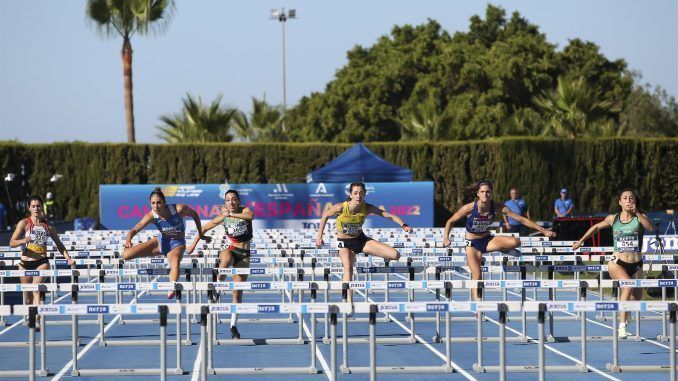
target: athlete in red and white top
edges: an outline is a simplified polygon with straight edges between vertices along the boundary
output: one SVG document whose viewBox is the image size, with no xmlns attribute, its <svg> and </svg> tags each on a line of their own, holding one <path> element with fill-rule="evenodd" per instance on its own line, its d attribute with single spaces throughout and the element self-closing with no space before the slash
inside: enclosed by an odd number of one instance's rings
<svg viewBox="0 0 678 381">
<path fill-rule="evenodd" d="M 222 210 L 223 214 L 216 217 L 205 225 L 202 230 L 201 235 L 196 236 L 191 246 L 187 251 L 189 254 L 193 252 L 201 236 L 203 236 L 210 230 L 219 225 L 223 224 L 225 228 L 225 234 L 230 243 L 228 247 L 222 250 L 219 255 L 220 259 L 219 268 L 250 268 L 250 242 L 253 236 L 252 222 L 254 215 L 252 211 L 247 207 L 242 205 L 239 194 L 236 190 L 227 190 L 225 197 L 225 204 Z M 237 314 L 231 314 L 231 333 L 233 338 L 241 338 L 237 328 Z M 242 303 L 242 290 L 233 290 L 233 303 Z M 237 274 L 233 275 L 233 282 L 243 282 L 247 281 L 247 275 L 243 274 Z M 222 282 L 226 275 L 219 275 L 218 280 Z"/>
</svg>

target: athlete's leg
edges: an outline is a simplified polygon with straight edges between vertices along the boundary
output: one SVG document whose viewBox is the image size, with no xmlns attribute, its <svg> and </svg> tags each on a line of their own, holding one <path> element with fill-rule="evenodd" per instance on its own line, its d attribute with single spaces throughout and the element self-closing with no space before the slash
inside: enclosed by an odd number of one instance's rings
<svg viewBox="0 0 678 381">
<path fill-rule="evenodd" d="M 612 261 L 608 261 L 608 271 L 610 275 L 613 280 L 625 280 L 630 279 L 625 269 L 620 265 Z M 621 290 L 620 301 L 630 301 L 633 288 L 629 287 L 622 287 Z M 620 323 L 627 324 L 627 317 L 628 313 L 625 311 L 620 311 Z"/>
<path fill-rule="evenodd" d="M 477 249 L 471 246 L 468 246 L 465 248 L 467 260 L 467 263 L 471 271 L 471 280 L 482 280 L 481 263 L 481 252 Z M 477 288 L 472 288 L 472 297 L 474 301 L 478 300 Z"/>
<path fill-rule="evenodd" d="M 347 248 L 340 248 L 339 253 L 342 262 L 343 268 L 342 282 L 350 282 L 352 279 L 354 262 L 355 262 L 356 253 L 351 250 Z M 347 297 L 347 301 L 352 304 L 352 290 L 349 290 Z"/>
<path fill-rule="evenodd" d="M 363 251 L 368 254 L 373 255 L 389 260 L 399 260 L 400 256 L 399 252 L 392 247 L 381 242 L 374 240 L 368 240 L 365 244 Z"/>
<path fill-rule="evenodd" d="M 121 255 L 124 260 L 128 260 L 143 257 L 161 255 L 159 238 L 155 237 L 143 243 L 138 244 L 133 246 L 129 248 L 124 249 Z"/>
<path fill-rule="evenodd" d="M 515 237 L 507 236 L 494 236 L 489 242 L 487 246 L 487 252 L 498 251 L 506 252 L 516 248 L 520 247 L 521 243 L 519 238 Z"/>
</svg>

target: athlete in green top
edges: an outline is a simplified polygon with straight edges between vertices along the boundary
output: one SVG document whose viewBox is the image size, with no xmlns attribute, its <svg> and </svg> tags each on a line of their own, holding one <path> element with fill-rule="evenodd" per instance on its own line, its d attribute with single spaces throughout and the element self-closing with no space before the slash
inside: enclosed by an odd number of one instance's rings
<svg viewBox="0 0 678 381">
<path fill-rule="evenodd" d="M 627 189 L 622 191 L 619 197 L 620 212 L 607 216 L 604 220 L 590 228 L 578 241 L 573 244 L 573 249 L 579 248 L 585 240 L 598 231 L 611 226 L 613 229 L 614 253 L 608 264 L 608 271 L 612 279 L 637 279 L 643 276 L 643 263 L 641 253 L 644 231 L 653 231 L 652 223 L 645 214 L 639 211 L 639 202 L 634 191 Z M 642 288 L 636 288 L 622 287 L 620 301 L 638 300 L 642 299 Z M 620 314 L 620 320 L 618 334 L 619 338 L 626 338 L 627 312 L 623 311 Z"/>
</svg>

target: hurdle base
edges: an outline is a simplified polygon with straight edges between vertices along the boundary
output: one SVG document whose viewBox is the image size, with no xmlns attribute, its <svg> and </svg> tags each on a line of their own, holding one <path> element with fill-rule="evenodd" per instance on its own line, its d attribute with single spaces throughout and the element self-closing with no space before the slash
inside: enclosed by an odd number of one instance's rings
<svg viewBox="0 0 678 381">
<path fill-rule="evenodd" d="M 392 367 L 386 366 L 377 366 L 376 369 L 377 373 L 387 373 L 391 374 L 406 373 L 410 374 L 425 373 L 454 373 L 454 369 L 452 367 L 445 365 L 440 365 L 436 366 L 396 366 Z M 371 367 L 343 367 L 342 365 L 341 373 L 347 374 L 360 373 L 370 373 Z"/>
<path fill-rule="evenodd" d="M 0 342 L 0 348 L 29 347 L 29 342 Z M 46 341 L 45 343 L 47 347 L 72 347 L 72 341 L 68 341 Z M 77 341 L 77 346 L 83 346 L 80 340 Z M 36 343 L 36 347 L 40 344 Z"/>
<path fill-rule="evenodd" d="M 660 334 L 656 336 L 656 340 L 662 342 L 668 342 L 670 338 L 668 337 L 670 336 L 665 336 Z"/>
<path fill-rule="evenodd" d="M 118 346 L 158 346 L 161 344 L 161 340 L 156 340 L 152 339 L 146 340 L 107 340 L 109 339 L 103 341 L 103 345 L 100 340 L 99 346 L 111 346 L 109 347 Z M 165 341 L 167 345 L 176 345 L 177 341 L 176 339 L 169 339 Z"/>
<path fill-rule="evenodd" d="M 669 365 L 618 365 L 616 366 L 612 364 L 608 363 L 605 368 L 609 371 L 617 373 L 624 372 L 622 373 L 631 372 L 669 372 L 671 369 Z"/>
<path fill-rule="evenodd" d="M 296 323 L 296 320 L 289 318 L 248 318 L 238 317 L 238 324 L 259 324 L 282 323 Z M 228 319 L 219 319 L 218 322 L 220 324 L 230 324 L 230 318 Z"/>
<path fill-rule="evenodd" d="M 587 373 L 588 369 L 579 365 L 547 365 L 545 368 L 545 372 L 560 372 Z M 512 365 L 510 366 L 505 366 L 506 372 L 516 372 L 520 373 L 533 372 L 539 372 L 540 368 L 538 365 Z M 474 364 L 474 371 L 478 372 L 477 368 L 481 368 L 481 373 L 496 372 L 500 372 L 501 370 L 499 366 L 495 365 L 486 365 L 481 367 L 477 367 L 477 364 Z"/>
<path fill-rule="evenodd" d="M 216 368 L 208 369 L 208 374 L 219 375 L 246 374 L 318 374 L 317 368 L 311 367 L 263 367 L 261 368 Z"/>
<path fill-rule="evenodd" d="M 61 326 L 71 326 L 73 321 L 69 320 L 46 320 L 44 323 L 48 325 Z M 79 319 L 78 322 L 79 325 L 97 325 L 99 324 L 98 320 L 90 319 Z M 104 321 L 105 325 L 109 323 L 110 322 Z"/>
<path fill-rule="evenodd" d="M 161 368 L 149 368 L 147 369 L 79 369 L 71 371 L 71 375 L 75 377 L 78 376 L 104 376 L 108 375 L 117 376 L 132 376 L 147 375 L 156 376 L 161 374 Z"/>
<path fill-rule="evenodd" d="M 246 338 L 244 339 L 218 339 L 213 341 L 215 345 L 230 345 L 245 346 L 268 345 L 301 345 L 311 343 L 307 340 L 296 338 L 284 338 L 270 339 L 262 338 L 250 339 Z"/>
<path fill-rule="evenodd" d="M 0 378 L 8 377 L 12 377 L 17 378 L 17 377 L 28 378 L 30 374 L 31 373 L 27 370 L 3 370 L 5 371 L 0 371 Z"/>
<path fill-rule="evenodd" d="M 417 344 L 416 338 L 409 336 L 407 337 L 394 337 L 396 338 L 388 337 L 376 337 L 375 340 L 377 344 Z M 364 344 L 370 342 L 370 337 L 348 337 L 348 344 Z M 339 342 L 343 341 L 340 338 Z"/>
<path fill-rule="evenodd" d="M 450 339 L 451 343 L 477 343 L 479 338 L 475 337 L 451 337 Z M 527 340 L 520 336 L 514 337 L 506 337 L 504 341 L 511 343 L 523 343 Z M 483 342 L 490 343 L 499 343 L 499 337 L 483 337 Z M 448 340 L 442 337 L 440 343 L 444 343 Z"/>
<path fill-rule="evenodd" d="M 121 320 L 117 323 L 120 325 L 150 324 L 154 325 L 158 325 L 161 321 L 158 319 L 124 319 L 126 320 Z M 167 321 L 168 325 L 175 324 L 176 324 L 176 319 L 168 319 Z"/>
</svg>

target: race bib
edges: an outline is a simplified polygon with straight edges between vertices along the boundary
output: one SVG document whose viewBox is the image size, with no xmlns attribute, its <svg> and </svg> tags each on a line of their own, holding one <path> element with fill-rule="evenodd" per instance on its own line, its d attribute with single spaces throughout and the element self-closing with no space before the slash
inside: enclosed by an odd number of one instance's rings
<svg viewBox="0 0 678 381">
<path fill-rule="evenodd" d="M 43 227 L 37 226 L 32 229 L 30 236 L 30 242 L 26 244 L 26 248 L 31 251 L 35 253 L 42 254 L 46 253 L 46 249 L 48 237 L 49 236 L 47 230 Z"/>
<path fill-rule="evenodd" d="M 246 234 L 248 230 L 247 229 L 247 225 L 245 221 L 241 220 L 235 223 L 229 224 L 226 227 L 227 234 L 230 236 L 235 237 L 241 236 Z"/>
<path fill-rule="evenodd" d="M 621 236 L 615 237 L 618 252 L 622 253 L 625 252 L 640 252 L 639 245 L 639 236 L 636 234 L 631 236 Z"/>
<path fill-rule="evenodd" d="M 354 223 L 344 223 L 342 226 L 342 233 L 346 235 L 354 236 L 359 235 L 362 231 L 362 224 Z"/>
</svg>

